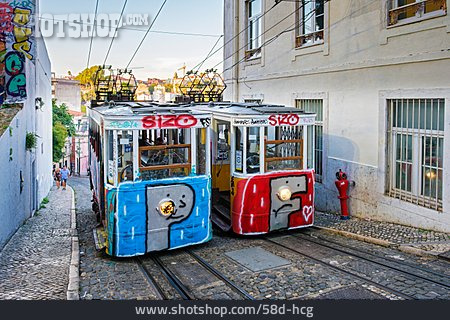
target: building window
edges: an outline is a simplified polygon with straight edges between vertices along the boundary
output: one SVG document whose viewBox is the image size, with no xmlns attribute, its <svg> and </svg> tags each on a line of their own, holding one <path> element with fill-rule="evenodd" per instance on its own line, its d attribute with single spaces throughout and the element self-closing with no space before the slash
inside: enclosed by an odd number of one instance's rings
<svg viewBox="0 0 450 320">
<path fill-rule="evenodd" d="M 407 23 L 434 17 L 446 14 L 446 0 L 388 0 L 388 26 L 394 25 L 400 23 Z"/>
<path fill-rule="evenodd" d="M 325 21 L 324 17 L 324 13 L 325 5 L 324 7 L 325 0 L 301 0 L 297 2 L 297 13 L 297 28 L 296 47 L 300 47 L 310 45 L 323 43 L 324 37 L 324 25 Z"/>
<path fill-rule="evenodd" d="M 445 103 L 443 99 L 394 99 L 388 101 L 388 124 L 389 158 L 388 165 L 389 179 L 388 192 L 389 196 L 436 210 L 442 211 L 443 185 L 443 171 Z"/>
<path fill-rule="evenodd" d="M 245 55 L 246 59 L 250 59 L 259 58 L 261 55 L 261 42 L 262 26 L 261 22 L 262 10 L 262 0 L 246 0 L 247 21 L 247 25 L 248 31 L 247 30 L 248 37 L 247 41 L 248 45 Z"/>
<path fill-rule="evenodd" d="M 308 168 L 315 168 L 316 178 L 317 183 L 323 181 L 323 99 L 302 99 L 300 100 L 296 100 L 296 107 L 306 112 L 316 113 L 316 122 L 314 128 L 314 135 L 313 132 L 313 127 L 309 126 L 308 131 Z"/>
</svg>

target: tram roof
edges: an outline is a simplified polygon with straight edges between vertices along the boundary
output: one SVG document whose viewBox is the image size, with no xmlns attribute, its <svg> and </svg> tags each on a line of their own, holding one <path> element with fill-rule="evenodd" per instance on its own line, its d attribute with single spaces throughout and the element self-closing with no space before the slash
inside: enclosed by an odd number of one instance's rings
<svg viewBox="0 0 450 320">
<path fill-rule="evenodd" d="M 162 114 L 182 114 L 203 115 L 210 114 L 210 112 L 194 108 L 192 104 L 167 103 L 149 102 L 106 102 L 91 109 L 99 113 L 104 117 L 115 116 L 124 116 L 128 117 L 137 116 L 141 116 Z"/>
<path fill-rule="evenodd" d="M 142 102 L 105 102 L 90 109 L 94 110 L 104 117 L 134 117 L 152 115 L 163 115 L 190 114 L 194 116 L 202 116 L 214 114 L 232 118 L 259 116 L 267 116 L 275 114 L 295 114 L 299 116 L 311 117 L 314 113 L 304 111 L 298 108 L 280 105 L 249 103 L 220 102 L 198 103 L 161 103 L 148 101 Z"/>
<path fill-rule="evenodd" d="M 221 102 L 215 102 L 211 103 L 193 104 L 193 109 L 200 111 L 210 112 L 214 114 L 218 114 L 226 116 L 261 116 L 275 114 L 289 114 L 306 115 L 310 116 L 315 113 L 306 112 L 298 108 L 281 105 L 262 104 L 252 103 L 243 103 Z"/>
</svg>

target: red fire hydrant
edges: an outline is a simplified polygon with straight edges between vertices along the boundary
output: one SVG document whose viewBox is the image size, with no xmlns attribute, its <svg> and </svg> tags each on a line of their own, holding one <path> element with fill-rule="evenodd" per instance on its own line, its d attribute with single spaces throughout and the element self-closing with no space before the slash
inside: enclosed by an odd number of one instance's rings
<svg viewBox="0 0 450 320">
<path fill-rule="evenodd" d="M 340 199 L 341 207 L 341 220 L 346 220 L 350 219 L 348 210 L 348 206 L 347 201 L 349 197 L 347 193 L 349 186 L 349 182 L 347 178 L 347 174 L 341 170 L 338 170 L 340 171 L 336 173 L 336 179 L 335 184 L 338 190 L 339 194 L 338 198 Z"/>
</svg>

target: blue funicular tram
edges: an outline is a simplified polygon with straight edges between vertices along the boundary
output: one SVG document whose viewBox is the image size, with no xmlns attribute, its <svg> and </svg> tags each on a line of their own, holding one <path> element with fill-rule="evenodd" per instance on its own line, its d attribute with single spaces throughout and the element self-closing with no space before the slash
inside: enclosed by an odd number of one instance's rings
<svg viewBox="0 0 450 320">
<path fill-rule="evenodd" d="M 96 89 L 97 97 L 89 109 L 90 125 L 90 161 L 91 183 L 93 194 L 93 208 L 101 225 L 94 231 L 97 249 L 105 248 L 108 255 L 119 257 L 127 257 L 203 243 L 211 239 L 212 231 L 210 215 L 211 211 L 211 155 L 210 135 L 211 113 L 196 111 L 188 104 L 162 104 L 150 102 L 137 102 L 133 100 L 136 87 L 134 77 L 127 70 L 116 73 L 111 69 L 101 68 L 102 75 L 97 77 Z M 123 77 L 129 75 L 130 81 L 124 85 Z"/>
</svg>

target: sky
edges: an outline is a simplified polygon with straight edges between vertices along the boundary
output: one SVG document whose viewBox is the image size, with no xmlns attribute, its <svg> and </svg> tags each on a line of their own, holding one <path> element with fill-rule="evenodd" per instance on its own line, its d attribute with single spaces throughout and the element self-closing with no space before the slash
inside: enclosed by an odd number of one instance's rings
<svg viewBox="0 0 450 320">
<path fill-rule="evenodd" d="M 194 36 L 150 33 L 130 66 L 138 79 L 145 79 L 155 77 L 163 79 L 171 78 L 176 71 L 184 65 L 190 70 L 205 58 L 219 38 L 223 33 L 223 0 L 168 0 L 151 30 L 161 31 L 202 34 L 208 36 Z M 54 36 L 45 38 L 52 65 L 52 71 L 59 76 L 67 75 L 69 70 L 75 75 L 86 68 L 90 43 L 90 38 L 59 38 Z M 107 64 L 116 68 L 125 68 L 149 26 L 133 27 L 141 30 L 119 30 L 118 36 L 115 40 Z M 47 14 L 55 15 L 85 13 L 95 14 L 96 0 L 40 0 L 40 16 Z M 149 14 L 151 23 L 164 0 L 129 0 L 124 14 Z M 90 65 L 102 65 L 112 38 L 94 38 L 90 61 Z M 98 13 L 115 14 L 120 14 L 125 0 L 99 0 Z M 222 50 L 206 61 L 201 69 L 206 69 L 212 67 L 223 60 Z M 223 43 L 223 36 L 216 47 L 221 47 Z M 222 70 L 220 64 L 217 69 Z"/>
</svg>

